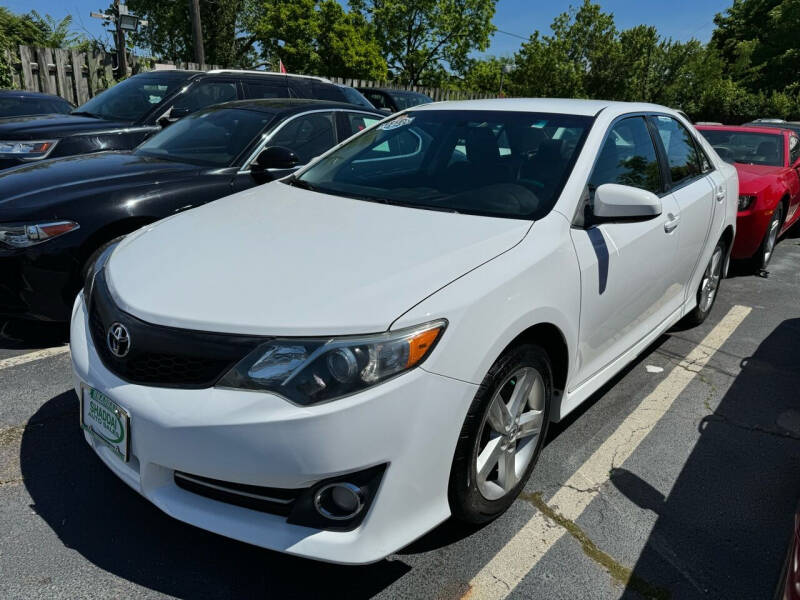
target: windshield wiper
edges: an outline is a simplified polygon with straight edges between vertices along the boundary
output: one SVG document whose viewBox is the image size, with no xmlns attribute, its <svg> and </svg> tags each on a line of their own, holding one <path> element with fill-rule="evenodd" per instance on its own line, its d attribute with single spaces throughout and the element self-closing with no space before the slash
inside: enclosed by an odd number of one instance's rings
<svg viewBox="0 0 800 600">
<path fill-rule="evenodd" d="M 86 116 L 91 118 L 100 119 L 102 118 L 100 116 L 90 112 L 84 111 L 73 111 L 69 114 L 79 116 Z"/>
<path fill-rule="evenodd" d="M 316 187 L 303 180 L 301 180 L 295 177 L 292 177 L 284 182 L 288 185 L 311 191 L 316 191 L 317 189 Z"/>
</svg>

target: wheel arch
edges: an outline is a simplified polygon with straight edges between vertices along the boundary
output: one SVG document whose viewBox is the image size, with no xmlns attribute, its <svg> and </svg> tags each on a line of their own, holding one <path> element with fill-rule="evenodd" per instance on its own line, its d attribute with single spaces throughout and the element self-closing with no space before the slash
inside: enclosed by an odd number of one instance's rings
<svg viewBox="0 0 800 600">
<path fill-rule="evenodd" d="M 155 217 L 141 216 L 135 216 L 114 221 L 98 229 L 89 236 L 81 246 L 80 255 L 81 264 L 85 263 L 95 250 L 104 244 L 116 238 L 130 233 L 157 220 Z"/>
<path fill-rule="evenodd" d="M 559 327 L 549 322 L 542 322 L 530 326 L 521 332 L 503 349 L 503 353 L 515 346 L 526 343 L 531 343 L 540 346 L 548 355 L 552 363 L 554 392 L 560 397 L 566 388 L 567 378 L 569 370 L 569 347 L 564 334 Z"/>
</svg>

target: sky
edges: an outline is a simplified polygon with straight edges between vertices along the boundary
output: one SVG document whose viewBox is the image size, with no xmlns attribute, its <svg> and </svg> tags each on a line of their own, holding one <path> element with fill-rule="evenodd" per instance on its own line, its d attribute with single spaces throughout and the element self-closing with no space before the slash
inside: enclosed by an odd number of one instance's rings
<svg viewBox="0 0 800 600">
<path fill-rule="evenodd" d="M 607 12 L 613 13 L 618 28 L 623 29 L 640 24 L 655 25 L 661 35 L 682 41 L 694 38 L 707 42 L 713 30 L 713 19 L 716 13 L 723 11 L 732 4 L 732 0 L 671 0 L 667 2 L 654 0 L 595 0 Z M 555 16 L 565 11 L 572 5 L 579 5 L 583 0 L 498 0 L 494 23 L 498 30 L 493 36 L 491 45 L 486 53 L 500 56 L 513 54 L 522 42 L 536 29 L 546 33 Z M 92 36 L 104 38 L 101 21 L 90 17 L 88 13 L 106 8 L 110 0 L 0 0 L 0 4 L 17 13 L 23 13 L 33 9 L 59 19 L 72 13 L 74 28 L 88 31 Z M 168 2 L 185 0 L 163 0 Z"/>
</svg>

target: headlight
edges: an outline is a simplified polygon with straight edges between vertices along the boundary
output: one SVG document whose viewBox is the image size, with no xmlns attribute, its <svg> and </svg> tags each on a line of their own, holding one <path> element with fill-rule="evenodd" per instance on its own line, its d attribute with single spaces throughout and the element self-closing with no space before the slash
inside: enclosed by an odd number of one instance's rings
<svg viewBox="0 0 800 600">
<path fill-rule="evenodd" d="M 40 140 L 38 141 L 0 141 L 0 157 L 5 158 L 19 158 L 31 160 L 44 158 L 51 153 L 53 149 L 57 144 L 59 140 Z"/>
<path fill-rule="evenodd" d="M 315 339 L 276 339 L 262 344 L 230 370 L 218 383 L 218 387 L 271 391 L 281 395 L 295 403 L 305 405 L 336 399 L 380 383 L 420 365 L 428 356 L 447 325 L 446 320 L 437 320 L 420 326 L 368 336 Z"/>
<path fill-rule="evenodd" d="M 738 196 L 738 211 L 742 211 L 746 210 L 752 206 L 755 202 L 757 197 L 754 195 L 745 195 L 743 194 Z"/>
<path fill-rule="evenodd" d="M 36 224 L 6 225 L 0 224 L 0 243 L 15 248 L 23 248 L 35 245 L 77 229 L 79 228 L 79 224 L 71 221 L 57 221 Z"/>
</svg>

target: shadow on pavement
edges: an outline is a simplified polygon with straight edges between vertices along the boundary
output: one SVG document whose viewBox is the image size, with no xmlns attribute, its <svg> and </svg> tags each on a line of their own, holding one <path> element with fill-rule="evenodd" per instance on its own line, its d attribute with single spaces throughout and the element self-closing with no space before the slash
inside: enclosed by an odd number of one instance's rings
<svg viewBox="0 0 800 600">
<path fill-rule="evenodd" d="M 332 597 L 367 598 L 379 592 L 411 569 L 401 561 L 385 561 L 362 567 L 344 567 L 295 558 L 234 541 L 193 527 L 168 517 L 129 488 L 105 467 L 86 444 L 78 427 L 78 403 L 73 391 L 55 397 L 43 405 L 28 422 L 22 438 L 20 462 L 26 487 L 34 503 L 31 508 L 46 521 L 64 545 L 76 551 L 99 568 L 139 585 L 179 598 L 328 598 Z"/>
<path fill-rule="evenodd" d="M 61 345 L 68 341 L 69 331 L 67 324 L 32 321 L 13 320 L 5 321 L 0 319 L 0 349 L 19 350 L 27 349 L 33 350 Z"/>
<path fill-rule="evenodd" d="M 629 471 L 618 469 L 611 473 L 611 482 L 634 503 L 657 514 L 658 518 L 633 571 L 635 576 L 671 591 L 671 598 L 771 598 L 791 536 L 794 512 L 800 492 L 800 318 L 783 321 L 761 344 L 753 356 L 742 361 L 742 370 L 713 413 L 703 418 L 699 425 L 701 435 L 667 497 Z M 628 587 L 623 598 L 639 598 L 637 594 Z"/>
</svg>

